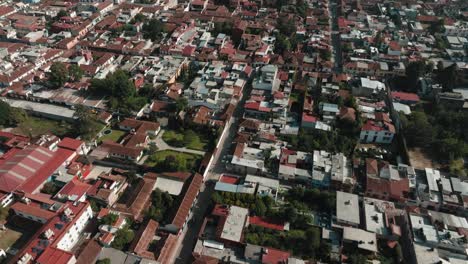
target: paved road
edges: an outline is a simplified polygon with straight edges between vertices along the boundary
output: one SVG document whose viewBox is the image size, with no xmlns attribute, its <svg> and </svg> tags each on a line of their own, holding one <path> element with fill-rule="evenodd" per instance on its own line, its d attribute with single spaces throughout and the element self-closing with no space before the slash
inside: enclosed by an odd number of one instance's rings
<svg viewBox="0 0 468 264">
<path fill-rule="evenodd" d="M 162 138 L 163 134 L 164 134 L 165 130 L 161 129 L 156 138 L 150 142 L 154 142 L 159 150 L 172 150 L 182 152 L 199 155 L 204 156 L 206 152 L 197 150 L 190 149 L 183 147 L 181 148 L 173 147 L 167 144 Z"/>
<path fill-rule="evenodd" d="M 194 214 L 193 218 L 184 234 L 179 246 L 177 255 L 176 264 L 186 264 L 190 263 L 192 253 L 198 238 L 198 234 L 200 231 L 205 216 L 209 207 L 212 193 L 214 192 L 214 185 L 205 184 L 211 180 L 217 181 L 222 173 L 225 171 L 225 167 L 221 160 L 230 151 L 230 147 L 236 134 L 238 127 L 238 122 L 243 114 L 243 108 L 246 98 L 250 95 L 251 89 L 249 84 L 246 88 L 240 101 L 238 102 L 231 121 L 228 125 L 229 127 L 224 137 L 220 139 L 219 148 L 209 169 L 207 168 L 209 172 L 205 180 L 205 183 L 202 187 L 198 198 L 194 207 Z"/>
<path fill-rule="evenodd" d="M 334 60 L 334 71 L 337 73 L 341 73 L 342 71 L 343 64 L 342 59 L 342 55 L 341 38 L 338 25 L 338 18 L 340 15 L 340 10 L 339 1 L 335 0 L 330 0 L 329 5 L 329 11 L 331 15 L 332 44 L 333 50 L 332 52 Z"/>
</svg>

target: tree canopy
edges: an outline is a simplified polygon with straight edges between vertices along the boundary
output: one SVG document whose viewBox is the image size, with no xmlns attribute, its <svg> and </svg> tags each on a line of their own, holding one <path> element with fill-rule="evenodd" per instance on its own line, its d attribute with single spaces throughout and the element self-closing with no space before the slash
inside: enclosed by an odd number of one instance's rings
<svg viewBox="0 0 468 264">
<path fill-rule="evenodd" d="M 8 103 L 7 103 L 2 100 L 0 100 L 0 126 L 12 125 L 14 123 L 13 110 Z"/>
<path fill-rule="evenodd" d="M 145 39 L 149 39 L 153 41 L 155 41 L 160 40 L 163 36 L 164 31 L 165 33 L 164 25 L 160 20 L 156 19 L 152 19 L 143 25 L 142 29 L 143 35 Z"/>
<path fill-rule="evenodd" d="M 55 62 L 50 66 L 50 70 L 48 74 L 48 79 L 49 83 L 52 88 L 58 88 L 62 87 L 69 78 L 69 72 L 65 64 L 60 62 Z"/>
<path fill-rule="evenodd" d="M 152 202 L 150 207 L 146 213 L 146 216 L 154 220 L 159 222 L 164 223 L 168 220 L 169 216 L 169 209 L 170 211 L 173 205 L 174 199 L 168 192 L 164 192 L 159 189 L 155 189 L 152 194 L 151 196 L 151 200 Z"/>
<path fill-rule="evenodd" d="M 74 131 L 79 135 L 85 140 L 90 140 L 95 137 L 101 128 L 101 126 L 97 118 L 94 113 L 93 113 L 88 109 L 85 106 L 79 105 L 76 108 L 74 116 L 75 117 L 75 121 L 73 125 L 74 127 Z"/>
<path fill-rule="evenodd" d="M 126 226 L 117 231 L 115 234 L 115 238 L 111 244 L 112 247 L 119 250 L 122 250 L 129 245 L 134 238 L 134 232 Z"/>
<path fill-rule="evenodd" d="M 137 96 L 135 86 L 128 73 L 122 70 L 118 70 L 113 73 L 108 75 L 105 79 L 92 79 L 88 92 L 93 95 L 104 96 L 108 96 L 109 98 L 108 105 L 110 109 L 120 112 L 121 114 L 128 115 L 133 111 L 138 111 L 152 98 Z"/>
</svg>

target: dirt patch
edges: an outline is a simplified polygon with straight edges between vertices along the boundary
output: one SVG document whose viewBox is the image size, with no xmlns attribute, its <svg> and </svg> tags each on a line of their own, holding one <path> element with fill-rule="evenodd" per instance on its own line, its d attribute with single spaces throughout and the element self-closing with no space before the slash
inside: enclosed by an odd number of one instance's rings
<svg viewBox="0 0 468 264">
<path fill-rule="evenodd" d="M 431 158 L 430 154 L 427 153 L 427 152 L 420 148 L 414 148 L 408 150 L 408 153 L 412 167 L 418 169 L 433 168 L 438 169 L 442 167 L 441 165 Z"/>
</svg>

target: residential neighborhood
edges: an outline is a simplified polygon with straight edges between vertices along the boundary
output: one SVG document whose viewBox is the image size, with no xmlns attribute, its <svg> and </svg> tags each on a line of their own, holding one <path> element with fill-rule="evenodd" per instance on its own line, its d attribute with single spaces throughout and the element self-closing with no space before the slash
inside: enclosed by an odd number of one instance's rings
<svg viewBox="0 0 468 264">
<path fill-rule="evenodd" d="M 381 0 L 179 0 L 0 0 L 0 263 L 15 264 L 312 264 L 329 263 L 362 264 L 468 264 L 468 0 L 385 1 Z"/>
</svg>

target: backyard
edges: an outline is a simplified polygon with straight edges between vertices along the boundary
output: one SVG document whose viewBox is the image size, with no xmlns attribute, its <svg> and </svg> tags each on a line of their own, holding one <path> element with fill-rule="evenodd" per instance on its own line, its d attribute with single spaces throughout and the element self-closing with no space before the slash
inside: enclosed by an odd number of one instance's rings
<svg viewBox="0 0 468 264">
<path fill-rule="evenodd" d="M 8 228 L 5 230 L 0 232 L 1 239 L 0 240 L 0 249 L 2 249 L 6 250 L 10 247 L 15 244 L 15 242 L 19 240 L 19 239 L 22 235 L 22 233 Z"/>
<path fill-rule="evenodd" d="M 168 144 L 174 147 L 185 147 L 189 149 L 199 150 L 202 151 L 206 150 L 209 140 L 205 135 L 198 134 L 191 130 L 186 130 L 182 132 L 173 130 L 169 130 L 164 132 L 162 139 Z"/>
<path fill-rule="evenodd" d="M 101 141 L 111 141 L 116 143 L 120 143 L 119 142 L 126 133 L 127 132 L 120 130 L 108 129 L 104 131 L 103 132 L 103 136 L 98 139 Z"/>
<path fill-rule="evenodd" d="M 196 170 L 202 157 L 197 155 L 169 150 L 165 150 L 161 151 L 158 151 L 148 157 L 144 164 L 155 168 L 155 170 L 163 172 L 164 171 L 191 171 Z"/>
</svg>

